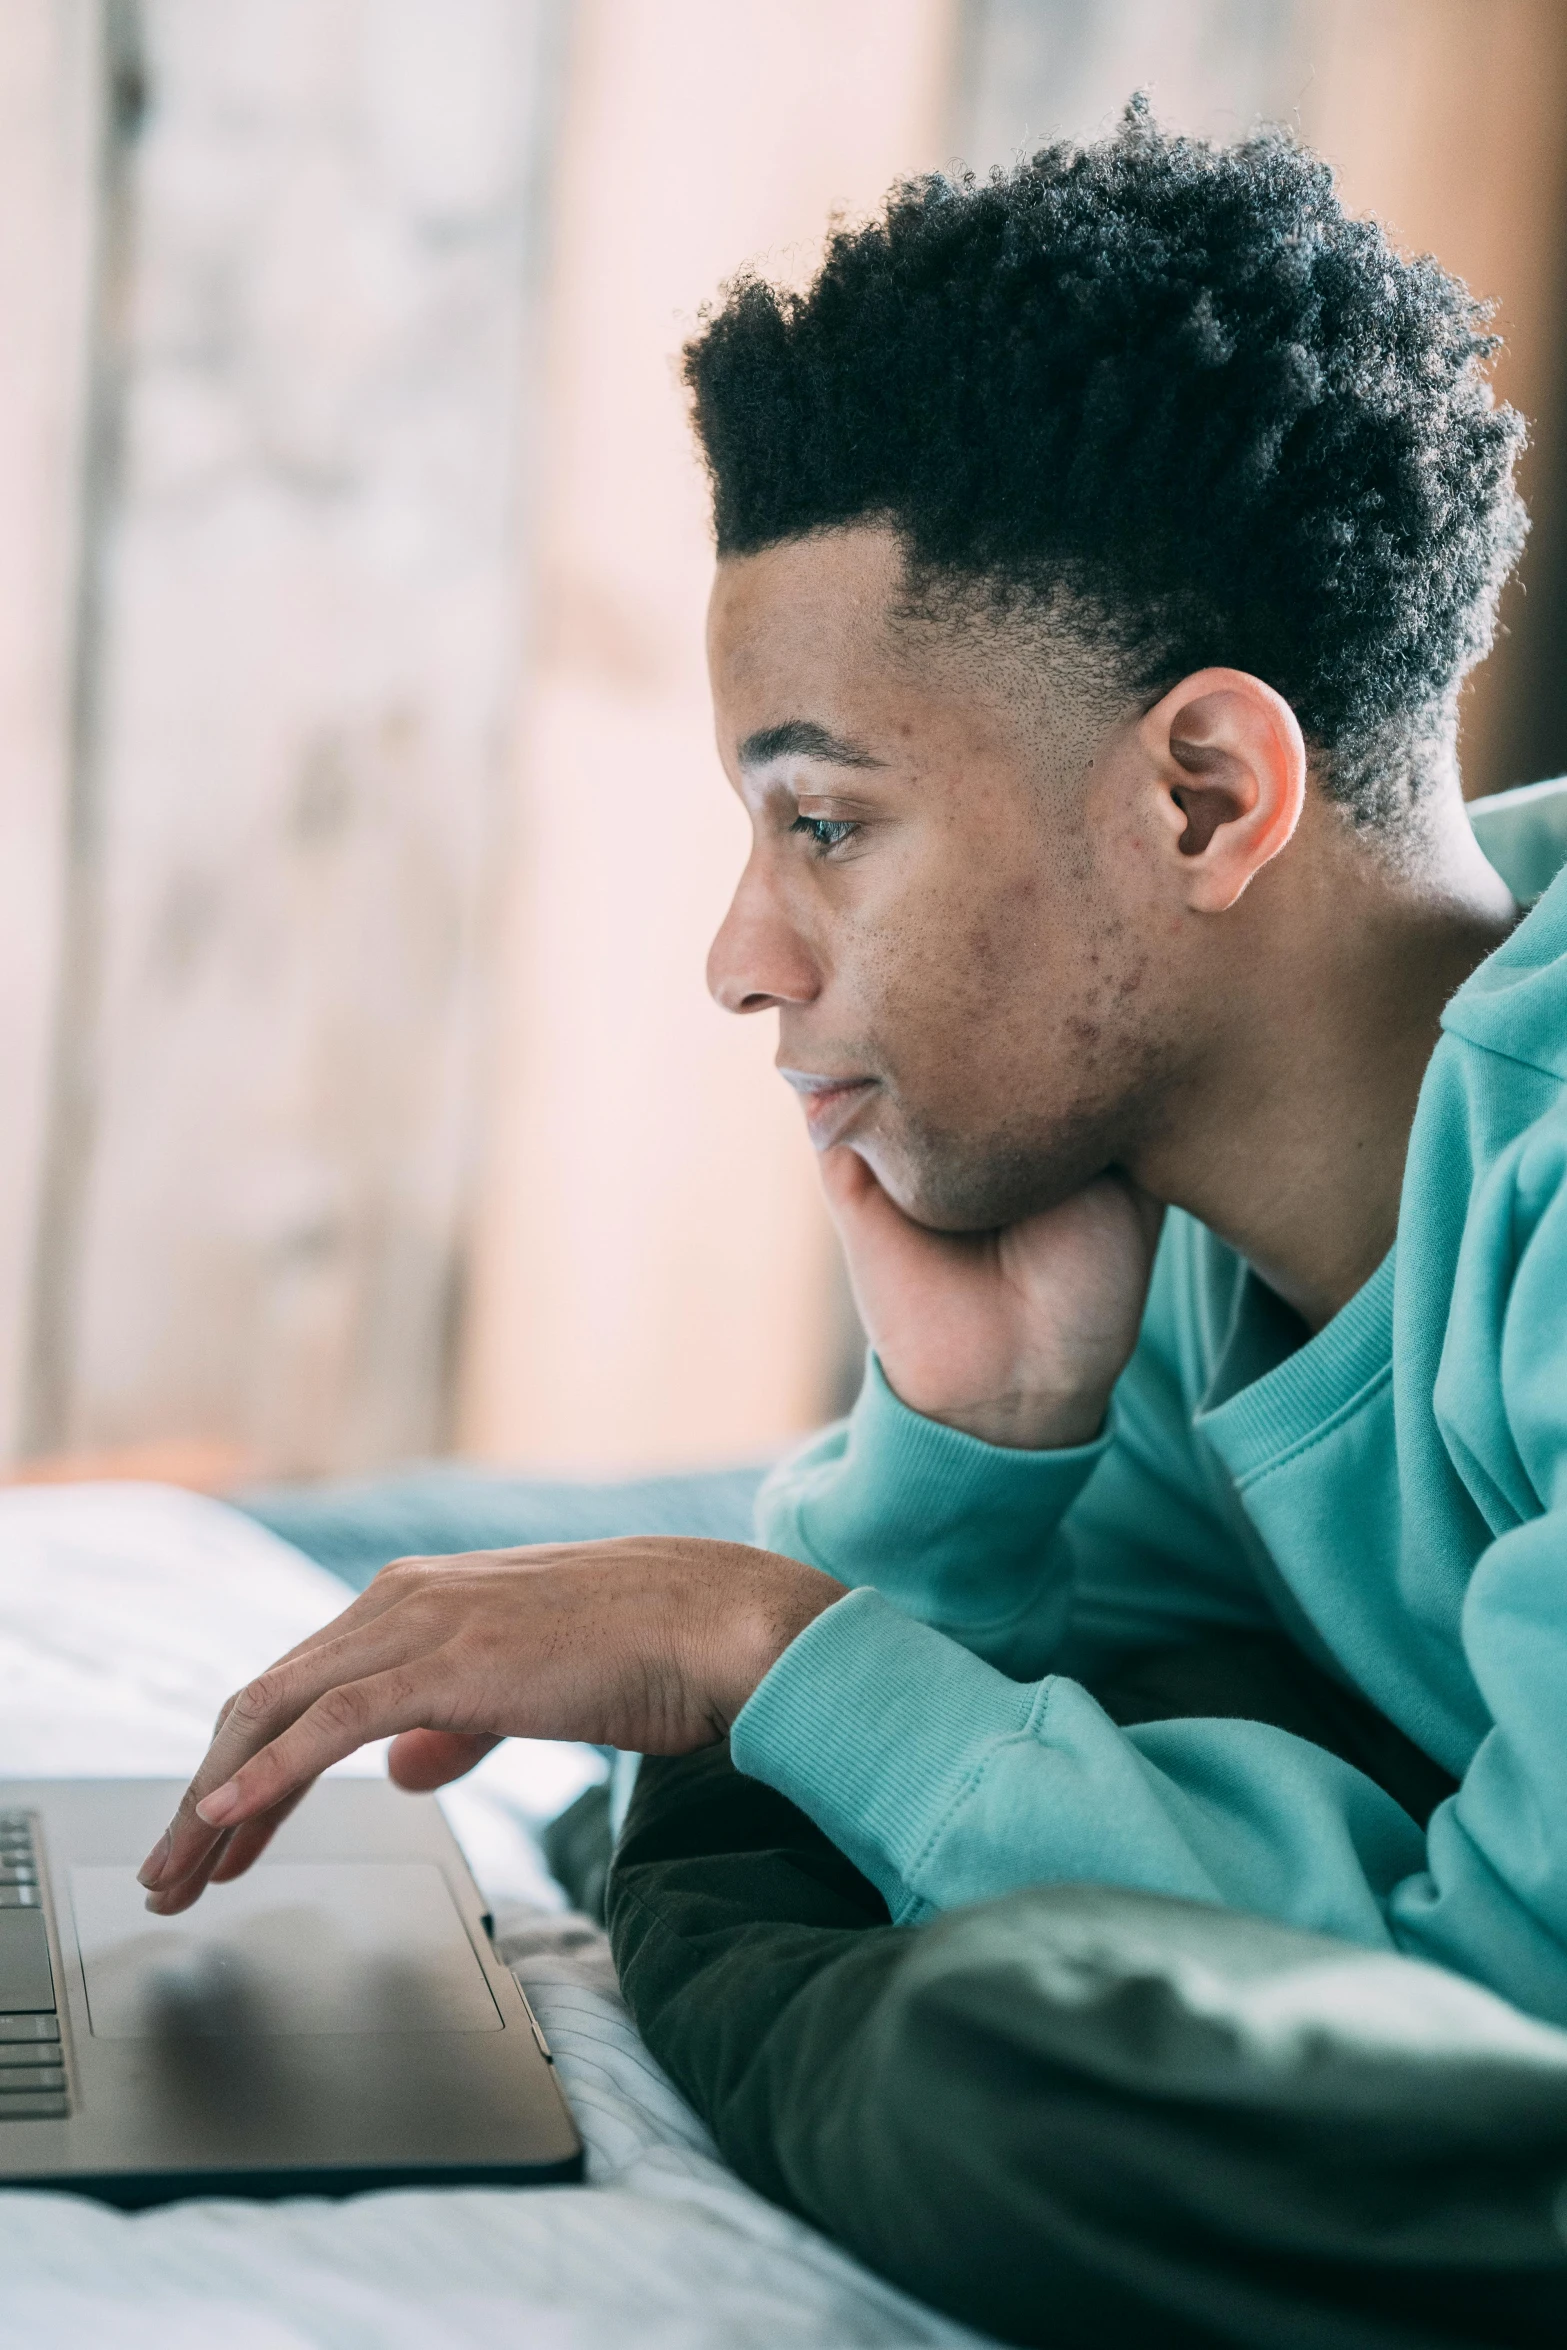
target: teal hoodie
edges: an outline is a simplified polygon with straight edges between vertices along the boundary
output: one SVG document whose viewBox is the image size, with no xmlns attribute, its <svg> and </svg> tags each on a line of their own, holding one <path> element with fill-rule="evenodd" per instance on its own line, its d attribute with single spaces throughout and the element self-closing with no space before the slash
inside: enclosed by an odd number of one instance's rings
<svg viewBox="0 0 1567 2350">
<path fill-rule="evenodd" d="M 1308 1342 L 1238 1255 L 1184 1214 L 1168 1217 L 1140 1338 L 1098 1443 L 1035 1454 L 995 1448 L 909 1412 L 872 1363 L 855 1412 L 773 1473 L 759 1503 L 758 1540 L 853 1587 L 784 1652 L 733 1725 L 735 1763 L 799 1804 L 880 1888 L 900 1922 L 1044 1881 L 1097 1881 L 1211 1901 L 1428 1959 L 1482 1982 L 1539 2016 L 1567 2025 L 1567 870 L 1567 781 L 1503 795 L 1472 810 L 1486 852 L 1532 911 L 1448 1003 L 1412 1130 L 1395 1247 L 1367 1284 Z M 1241 1720 L 1189 1719 L 1118 1729 L 1075 1677 L 1128 1652 L 1225 1628 L 1281 1627 L 1462 1783 L 1422 1832 L 1390 1796 L 1348 1764 L 1281 1729 Z"/>
</svg>

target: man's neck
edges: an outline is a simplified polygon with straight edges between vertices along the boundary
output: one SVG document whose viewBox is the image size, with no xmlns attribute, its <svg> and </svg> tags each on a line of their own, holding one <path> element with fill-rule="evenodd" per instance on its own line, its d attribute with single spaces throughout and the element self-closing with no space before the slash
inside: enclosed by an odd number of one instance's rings
<svg viewBox="0 0 1567 2350">
<path fill-rule="evenodd" d="M 1519 913 L 1509 891 L 1483 857 L 1455 791 L 1440 793 L 1417 841 L 1396 861 L 1354 837 L 1333 810 L 1318 804 L 1276 876 L 1260 875 L 1247 925 L 1235 936 L 1236 962 L 1226 1014 L 1184 1093 L 1182 1107 L 1136 1172 L 1156 1195 L 1188 1210 L 1238 1250 L 1315 1331 L 1369 1279 L 1395 1238 L 1406 1153 L 1419 1092 L 1448 998 L 1512 929 Z"/>
</svg>

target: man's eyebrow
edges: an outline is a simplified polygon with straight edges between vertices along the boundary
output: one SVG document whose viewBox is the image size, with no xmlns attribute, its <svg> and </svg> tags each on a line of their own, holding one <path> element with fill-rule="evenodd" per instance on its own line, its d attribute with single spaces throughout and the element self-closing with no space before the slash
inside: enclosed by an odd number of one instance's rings
<svg viewBox="0 0 1567 2350">
<path fill-rule="evenodd" d="M 760 767 L 784 756 L 804 757 L 834 765 L 852 768 L 873 768 L 885 764 L 862 747 L 833 733 L 813 720 L 794 719 L 754 731 L 739 745 L 738 760 L 742 768 Z"/>
</svg>

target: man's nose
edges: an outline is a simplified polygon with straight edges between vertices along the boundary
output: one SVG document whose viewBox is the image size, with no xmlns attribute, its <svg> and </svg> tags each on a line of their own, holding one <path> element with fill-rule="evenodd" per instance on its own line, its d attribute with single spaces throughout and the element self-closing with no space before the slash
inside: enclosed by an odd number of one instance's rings
<svg viewBox="0 0 1567 2350">
<path fill-rule="evenodd" d="M 751 1013 L 814 1000 L 820 984 L 815 958 L 762 879 L 747 870 L 711 947 L 707 968 L 708 990 L 723 1009 L 736 1013 Z"/>
</svg>

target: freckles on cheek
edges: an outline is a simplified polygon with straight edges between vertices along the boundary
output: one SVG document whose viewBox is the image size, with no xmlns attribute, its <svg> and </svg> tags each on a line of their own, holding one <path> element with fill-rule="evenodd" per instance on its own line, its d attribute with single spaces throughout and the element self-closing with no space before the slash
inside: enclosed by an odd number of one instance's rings
<svg viewBox="0 0 1567 2350">
<path fill-rule="evenodd" d="M 1089 949 L 1084 958 L 1091 977 L 1078 1003 L 1069 1010 L 1062 1026 L 1075 1055 L 1084 1062 L 1093 1062 L 1107 1052 L 1118 1057 L 1124 1040 L 1133 1033 L 1135 1006 L 1149 975 L 1151 958 L 1144 949 L 1121 955 L 1110 951 L 1108 941 L 1105 950 Z"/>
<path fill-rule="evenodd" d="M 1150 958 L 1142 952 L 1133 955 L 1116 976 L 1114 982 L 1114 994 L 1122 1002 L 1128 1001 L 1140 991 L 1148 972 Z"/>
<path fill-rule="evenodd" d="M 945 948 L 952 987 L 969 998 L 976 1012 L 983 1009 L 993 1020 L 1001 1006 L 1023 999 L 1036 990 L 1044 958 L 1043 931 L 1039 913 L 1040 883 L 1033 874 L 1022 874 L 1007 882 L 964 920 L 957 914 L 948 927 Z"/>
<path fill-rule="evenodd" d="M 1113 989 L 1114 939 L 1070 940 L 1059 889 L 1031 870 L 982 889 L 935 891 L 859 936 L 855 995 L 908 1107 L 945 1115 L 1010 1115 L 1042 1064 L 1057 1066 L 1063 1049 L 1082 1060 L 1103 1050 L 1105 1014 Z"/>
<path fill-rule="evenodd" d="M 968 934 L 976 952 L 995 952 L 998 948 L 1016 953 L 1027 951 L 1027 944 L 1039 926 L 1040 879 L 1037 874 L 1027 871 L 1015 874 L 987 893 L 985 902 L 972 915 Z"/>
</svg>

